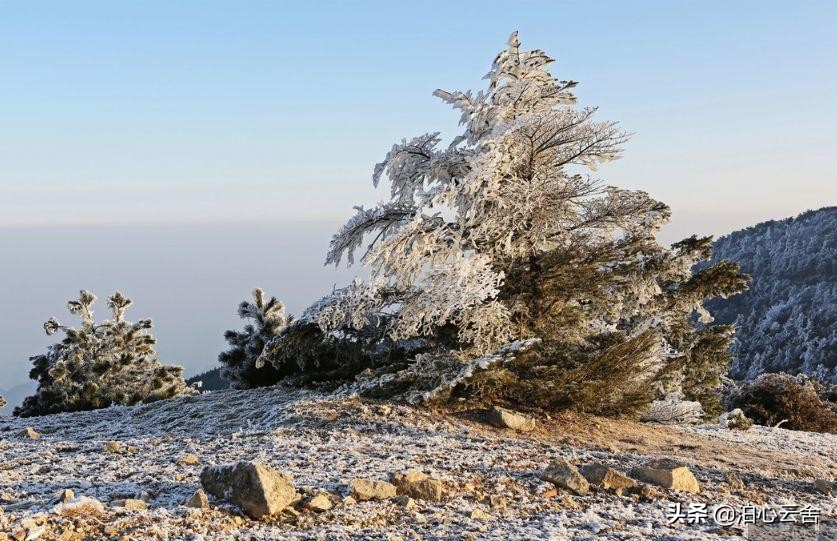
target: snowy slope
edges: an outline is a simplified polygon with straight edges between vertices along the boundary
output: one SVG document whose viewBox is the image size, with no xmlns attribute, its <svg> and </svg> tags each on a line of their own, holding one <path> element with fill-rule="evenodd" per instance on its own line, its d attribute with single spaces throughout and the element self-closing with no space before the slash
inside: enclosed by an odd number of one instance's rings
<svg viewBox="0 0 837 541">
<path fill-rule="evenodd" d="M 837 436 L 756 428 L 743 434 L 711 427 L 673 428 L 574 416 L 539 420 L 539 431 L 523 436 L 486 426 L 470 413 L 454 414 L 365 402 L 353 397 L 336 397 L 275 388 L 246 391 L 224 391 L 147 405 L 25 419 L 0 419 L 0 507 L 0 532 L 44 527 L 39 539 L 69 539 L 81 530 L 95 538 L 158 539 L 570 539 L 629 538 L 714 539 L 743 533 L 739 530 L 719 530 L 713 525 L 668 525 L 663 512 L 670 502 L 790 503 L 816 505 L 833 520 L 834 500 L 814 491 L 812 481 L 836 471 Z M 211 510 L 189 509 L 182 504 L 198 488 L 200 467 L 177 465 L 184 453 L 195 453 L 204 465 L 255 459 L 292 476 L 298 489 L 313 488 L 341 491 L 352 477 L 386 479 L 389 473 L 415 467 L 446 482 L 448 497 L 443 503 L 419 502 L 414 510 L 389 502 L 360 502 L 323 513 L 291 513 L 263 522 L 242 517 L 236 508 L 214 502 Z M 541 495 L 550 487 L 536 476 L 553 458 L 564 457 L 580 465 L 597 459 L 625 472 L 651 456 L 676 456 L 687 462 L 703 487 L 700 495 L 661 491 L 659 498 L 645 500 L 599 492 L 588 496 L 567 498 Z M 51 511 L 53 494 L 66 488 L 104 502 L 146 494 L 149 510 L 128 510 L 111 506 L 95 517 L 62 517 Z M 748 488 L 731 493 L 724 480 L 724 472 L 739 471 Z M 124 454 L 106 453 L 102 447 L 112 439 L 134 447 Z M 18 434 L 29 425 L 43 436 L 35 441 Z M 470 518 L 475 509 L 485 512 L 488 518 Z"/>
<path fill-rule="evenodd" d="M 732 377 L 751 379 L 765 372 L 806 373 L 837 384 L 837 207 L 826 207 L 815 211 L 808 211 L 794 218 L 764 222 L 719 238 L 714 244 L 713 263 L 725 258 L 740 262 L 743 271 L 752 276 L 749 291 L 729 298 L 712 300 L 708 305 L 717 323 L 736 323 L 736 342 L 732 349 L 735 357 L 731 370 Z"/>
</svg>

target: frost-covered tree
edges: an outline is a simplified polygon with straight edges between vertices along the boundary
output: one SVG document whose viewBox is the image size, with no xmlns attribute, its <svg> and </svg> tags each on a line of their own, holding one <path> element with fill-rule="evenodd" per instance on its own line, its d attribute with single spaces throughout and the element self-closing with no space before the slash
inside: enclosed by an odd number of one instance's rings
<svg viewBox="0 0 837 541">
<path fill-rule="evenodd" d="M 158 360 L 154 347 L 156 340 L 150 333 L 153 321 L 146 319 L 133 323 L 125 319 L 125 312 L 132 302 L 119 291 L 108 297 L 107 304 L 113 313 L 111 319 L 98 323 L 93 318 L 93 305 L 96 298 L 90 291 L 81 291 L 78 300 L 70 300 L 67 305 L 70 312 L 81 318 L 81 326 L 77 328 L 62 325 L 52 317 L 43 326 L 48 336 L 62 330 L 66 337 L 60 342 L 49 347 L 47 353 L 31 357 L 33 365 L 29 376 L 39 383 L 36 394 L 25 399 L 22 405 L 14 410 L 15 415 L 26 417 L 61 412 L 97 409 L 114 405 L 128 405 L 191 394 L 195 391 L 185 384 L 180 366 L 164 366 Z"/>
<path fill-rule="evenodd" d="M 3 396 L 1 394 L 0 396 L 0 408 L 4 408 L 7 403 Z"/>
<path fill-rule="evenodd" d="M 692 316 L 712 320 L 702 303 L 707 297 L 731 295 L 745 288 L 746 278 L 727 260 L 692 275 L 692 266 L 711 256 L 711 239 L 692 237 L 666 249 L 654 237 L 670 215 L 669 208 L 646 193 L 607 185 L 593 175 L 600 165 L 619 158 L 628 136 L 612 121 L 595 121 L 596 109 L 576 107 L 575 82 L 557 79 L 547 70 L 554 61 L 541 50 L 521 51 L 516 32 L 491 66 L 486 90 L 461 92 L 435 91 L 435 95 L 459 110 L 464 131 L 445 147 L 438 132 L 397 142 L 373 172 L 373 184 L 389 181 L 390 199 L 370 209 L 361 208 L 334 236 L 326 263 L 355 262 L 359 248 L 372 276 L 336 292 L 308 309 L 299 323 L 316 326 L 329 339 L 360 335 L 377 346 L 419 340 L 439 345 L 465 359 L 487 354 L 514 340 L 540 339 L 542 345 L 488 373 L 477 373 L 459 389 L 550 408 L 595 403 L 594 410 L 611 412 L 642 407 L 655 397 L 682 391 L 686 398 L 700 400 L 713 394 L 726 367 L 731 328 L 709 331 L 695 327 Z M 266 351 L 265 360 L 284 366 L 288 359 L 278 354 L 285 339 L 279 336 Z M 369 362 L 356 364 L 355 371 L 367 368 Z"/>
<path fill-rule="evenodd" d="M 238 308 L 238 315 L 248 322 L 242 331 L 227 330 L 224 336 L 230 347 L 219 355 L 219 362 L 224 365 L 220 374 L 235 388 L 251 388 L 275 384 L 281 376 L 271 364 L 256 364 L 266 343 L 277 335 L 288 323 L 284 305 L 274 297 L 267 299 L 262 289 L 257 288 L 253 292 L 253 301 L 242 301 Z"/>
</svg>

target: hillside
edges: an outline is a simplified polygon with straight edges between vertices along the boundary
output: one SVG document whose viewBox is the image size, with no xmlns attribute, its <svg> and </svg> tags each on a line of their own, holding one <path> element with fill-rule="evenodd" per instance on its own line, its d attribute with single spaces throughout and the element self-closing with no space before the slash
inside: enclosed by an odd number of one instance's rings
<svg viewBox="0 0 837 541">
<path fill-rule="evenodd" d="M 723 259 L 736 260 L 752 278 L 749 291 L 726 299 L 712 301 L 708 305 L 718 323 L 735 323 L 738 328 L 731 374 L 735 379 L 752 378 L 765 372 L 807 373 L 837 384 L 837 250 L 837 207 L 827 207 L 780 221 L 767 221 L 720 238 L 714 244 L 713 262 Z"/>
<path fill-rule="evenodd" d="M 28 534 L 43 540 L 97 538 L 124 539 L 616 539 L 741 539 L 741 528 L 666 522 L 665 509 L 673 502 L 742 505 L 808 504 L 819 507 L 825 528 L 834 527 L 834 501 L 819 494 L 811 483 L 837 469 L 837 437 L 756 427 L 744 433 L 712 425 L 677 428 L 571 415 L 538 419 L 537 430 L 523 435 L 484 424 L 475 412 L 451 413 L 362 401 L 352 396 L 335 397 L 276 388 L 247 391 L 225 391 L 145 405 L 27 419 L 0 419 L 0 518 L 0 532 Z M 299 492 L 326 491 L 338 502 L 333 509 L 318 514 L 298 506 L 269 519 L 251 520 L 231 505 L 213 500 L 206 510 L 183 506 L 199 486 L 198 476 L 203 466 L 254 459 L 291 476 Z M 540 472 L 553 460 L 564 458 L 577 465 L 600 462 L 623 472 L 660 456 L 673 457 L 688 465 L 700 485 L 699 495 L 652 487 L 621 496 L 601 489 L 578 497 L 539 479 Z M 417 468 L 444 482 L 444 501 L 415 501 L 405 507 L 396 500 L 341 502 L 352 478 L 387 479 L 389 473 Z M 64 488 L 105 503 L 102 509 L 56 506 L 55 494 Z M 141 497 L 148 501 L 148 509 L 121 508 L 115 499 Z M 30 425 L 42 435 L 37 441 L 20 433 Z M 197 456 L 200 464 L 178 464 L 187 452 Z"/>
</svg>

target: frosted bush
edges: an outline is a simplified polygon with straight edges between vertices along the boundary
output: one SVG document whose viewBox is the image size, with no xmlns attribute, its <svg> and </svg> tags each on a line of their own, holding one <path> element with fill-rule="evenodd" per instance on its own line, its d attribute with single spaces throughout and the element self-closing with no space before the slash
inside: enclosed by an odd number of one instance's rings
<svg viewBox="0 0 837 541">
<path fill-rule="evenodd" d="M 112 312 L 112 318 L 96 324 L 93 315 L 93 306 L 97 297 L 88 291 L 81 291 L 78 299 L 67 302 L 68 310 L 81 318 L 81 326 L 76 328 L 62 325 L 53 317 L 44 324 L 45 331 L 49 336 L 61 331 L 66 335 L 62 341 L 49 347 L 47 353 L 31 357 L 33 367 L 29 376 L 38 382 L 36 394 L 25 399 L 21 406 L 14 410 L 14 414 L 25 417 L 59 412 L 97 409 L 117 404 L 126 405 L 191 394 L 196 392 L 186 384 L 182 376 L 183 367 L 163 365 L 158 361 L 154 346 L 157 340 L 151 335 L 152 321 L 146 318 L 133 323 L 125 319 L 125 312 L 132 302 L 118 291 L 107 298 L 107 304 Z"/>
</svg>

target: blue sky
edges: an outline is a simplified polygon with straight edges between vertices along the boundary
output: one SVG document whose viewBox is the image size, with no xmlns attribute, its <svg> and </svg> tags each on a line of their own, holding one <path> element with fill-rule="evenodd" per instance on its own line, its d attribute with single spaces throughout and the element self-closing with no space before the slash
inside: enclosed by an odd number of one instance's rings
<svg viewBox="0 0 837 541">
<path fill-rule="evenodd" d="M 430 95 L 434 89 L 481 89 L 481 78 L 513 29 L 520 31 L 524 48 L 541 48 L 557 59 L 555 73 L 580 82 L 577 92 L 584 105 L 600 105 L 600 118 L 618 120 L 634 134 L 623 159 L 600 172 L 610 184 L 644 189 L 671 205 L 676 217 L 665 235 L 669 241 L 692 232 L 719 234 L 763 220 L 835 203 L 837 152 L 837 3 L 829 1 L 785 2 L 386 2 L 54 2 L 0 1 L 0 228 L 7 242 L 0 277 L 5 298 L 32 305 L 31 318 L 0 316 L 14 344 L 0 344 L 0 384 L 26 379 L 26 350 L 35 353 L 44 341 L 21 334 L 14 324 L 36 332 L 41 321 L 62 311 L 63 301 L 80 287 L 109 288 L 118 274 L 93 277 L 84 285 L 66 268 L 85 269 L 108 259 L 108 245 L 72 250 L 73 238 L 63 240 L 61 261 L 43 260 L 50 299 L 30 300 L 27 263 L 57 249 L 52 231 L 107 241 L 109 228 L 188 224 L 178 252 L 195 254 L 181 276 L 199 275 L 214 256 L 197 241 L 226 223 L 244 235 L 256 231 L 268 251 L 310 223 L 326 233 L 299 246 L 306 265 L 317 265 L 328 244 L 328 228 L 350 215 L 353 203 L 372 203 L 382 195 L 371 188 L 370 171 L 394 141 L 430 130 L 453 136 L 459 116 Z M 272 280 L 244 267 L 228 279 L 239 285 L 224 315 L 210 311 L 198 315 L 199 332 L 175 326 L 159 331 L 179 341 L 177 357 L 191 369 L 212 364 L 219 343 L 206 340 L 234 322 L 234 304 L 254 286 L 299 291 L 276 263 L 273 283 L 245 283 L 251 279 Z M 302 269 L 305 292 L 330 288 L 336 277 Z M 136 297 L 151 297 L 152 282 L 132 282 L 128 274 L 120 286 Z M 139 316 L 169 313 L 170 305 L 150 302 Z M 160 265 L 153 243 L 145 243 L 143 261 Z M 196 287 L 183 293 L 188 300 L 208 293 Z M 168 271 L 159 273 L 159 281 L 181 279 Z M 297 311 L 305 304 L 301 298 L 288 305 Z"/>
</svg>

